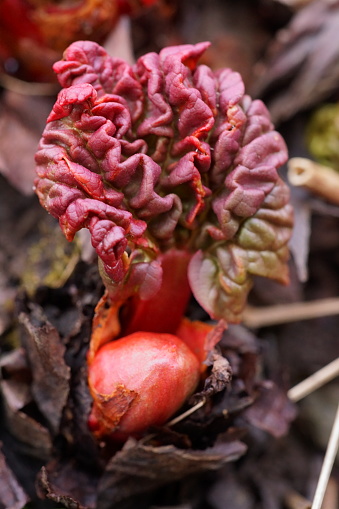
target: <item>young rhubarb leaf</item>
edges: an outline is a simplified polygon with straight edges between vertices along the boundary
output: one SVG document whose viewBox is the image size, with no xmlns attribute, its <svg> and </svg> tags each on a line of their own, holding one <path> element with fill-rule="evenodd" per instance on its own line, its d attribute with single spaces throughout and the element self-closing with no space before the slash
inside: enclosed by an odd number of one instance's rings
<svg viewBox="0 0 339 509">
<path fill-rule="evenodd" d="M 112 58 L 96 43 L 81 40 L 71 45 L 54 67 L 63 88 L 50 115 L 36 156 L 37 170 L 36 191 L 43 206 L 58 219 L 67 238 L 71 240 L 79 229 L 88 228 L 100 260 L 104 280 L 112 302 L 135 295 L 144 301 L 153 298 L 161 288 L 162 273 L 161 254 L 173 248 L 189 255 L 188 276 L 192 292 L 211 317 L 238 322 L 255 274 L 287 282 L 288 243 L 292 226 L 292 214 L 287 187 L 278 176 L 277 169 L 288 160 L 284 140 L 274 129 L 264 103 L 246 96 L 240 75 L 227 68 L 216 72 L 197 62 L 210 43 L 168 47 L 161 51 L 144 55 L 132 66 L 119 59 Z"/>
</svg>

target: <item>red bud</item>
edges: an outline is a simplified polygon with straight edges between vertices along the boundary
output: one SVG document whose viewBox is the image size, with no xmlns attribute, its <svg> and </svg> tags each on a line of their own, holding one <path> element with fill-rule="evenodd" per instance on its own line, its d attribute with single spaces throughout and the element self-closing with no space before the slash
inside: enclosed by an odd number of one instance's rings
<svg viewBox="0 0 339 509">
<path fill-rule="evenodd" d="M 129 435 L 138 435 L 152 425 L 162 425 L 180 408 L 188 396 L 192 394 L 198 383 L 200 370 L 200 364 L 197 358 L 187 346 L 176 336 L 169 334 L 165 334 L 145 332 L 138 332 L 104 345 L 97 353 L 89 366 L 89 384 L 94 402 L 91 414 L 89 418 L 89 425 L 92 431 L 99 437 L 110 435 L 118 439 L 124 439 Z"/>
</svg>

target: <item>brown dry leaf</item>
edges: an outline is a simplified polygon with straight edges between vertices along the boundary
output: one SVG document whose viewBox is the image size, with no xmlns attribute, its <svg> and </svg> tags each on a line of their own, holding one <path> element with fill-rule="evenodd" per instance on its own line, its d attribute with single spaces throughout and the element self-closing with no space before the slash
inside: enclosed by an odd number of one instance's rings
<svg viewBox="0 0 339 509">
<path fill-rule="evenodd" d="M 49 499 L 56 503 L 60 503 L 68 509 L 95 509 L 97 477 L 91 473 L 83 471 L 79 465 L 75 465 L 72 461 L 60 465 L 54 462 L 47 466 L 42 468 L 37 479 L 37 489 L 40 497 Z"/>
<path fill-rule="evenodd" d="M 231 367 L 229 362 L 226 358 L 221 355 L 217 349 L 212 349 L 214 350 L 210 350 L 207 358 L 205 362 L 208 366 L 211 366 L 211 372 L 205 381 L 204 388 L 200 393 L 195 394 L 192 398 L 193 401 L 196 402 L 201 398 L 208 398 L 217 393 L 225 389 L 230 382 L 232 377 L 232 372 Z"/>
<path fill-rule="evenodd" d="M 65 349 L 60 339 L 58 331 L 50 324 L 39 306 L 31 304 L 29 313 L 22 312 L 19 317 L 20 322 L 25 328 L 27 332 L 24 341 L 30 364 L 33 380 L 31 388 L 33 396 L 40 410 L 47 420 L 54 432 L 58 433 L 63 410 L 66 404 L 69 392 L 70 369 L 66 364 L 64 359 Z"/>
<path fill-rule="evenodd" d="M 52 436 L 45 430 L 50 443 L 54 435 L 62 436 L 64 441 L 60 441 L 61 446 L 66 444 L 74 449 L 75 456 L 92 468 L 97 464 L 97 446 L 87 424 L 87 419 L 93 402 L 88 390 L 86 357 L 91 329 L 94 305 L 102 291 L 102 284 L 95 266 L 79 263 L 75 269 L 70 279 L 63 288 L 40 287 L 34 297 L 21 294 L 17 300 L 20 321 L 23 326 L 20 336 L 22 345 L 27 353 L 30 377 L 29 381 L 31 398 L 42 414 L 35 412 L 32 416 L 40 422 L 46 422 Z M 42 425 L 32 419 L 31 426 L 33 430 Z M 37 450 L 40 443 L 36 440 Z M 62 456 L 64 451 L 59 451 Z"/>
<path fill-rule="evenodd" d="M 21 487 L 14 475 L 8 466 L 6 462 L 5 458 L 3 454 L 0 449 L 0 506 L 6 509 L 20 509 L 25 506 L 28 501 L 28 497 Z"/>
<path fill-rule="evenodd" d="M 87 381 L 87 370 L 85 365 L 74 375 L 71 386 L 72 398 L 67 409 L 69 417 L 69 422 L 62 428 L 62 432 L 69 438 L 73 445 L 76 452 L 76 456 L 81 462 L 83 466 L 87 465 L 91 468 L 97 467 L 100 462 L 98 455 L 98 445 L 96 440 L 90 431 L 87 423 L 87 419 L 91 409 L 93 400 L 89 392 Z"/>
<path fill-rule="evenodd" d="M 58 432 L 58 439 L 53 442 L 53 454 L 46 450 L 46 455 L 53 458 L 42 472 L 39 485 L 40 493 L 55 502 L 61 502 L 68 508 L 79 509 L 83 507 L 102 509 L 124 507 L 134 508 L 133 502 L 139 498 L 151 496 L 152 491 L 174 482 L 181 481 L 186 485 L 187 476 L 194 478 L 205 476 L 206 471 L 215 470 L 245 453 L 247 447 L 239 441 L 249 427 L 243 418 L 243 410 L 253 403 L 261 409 L 258 375 L 260 368 L 258 339 L 242 326 L 232 326 L 225 333 L 220 343 L 225 359 L 214 352 L 211 359 L 210 376 L 207 380 L 206 395 L 211 396 L 202 408 L 175 426 L 174 430 L 158 429 L 143 441 L 129 440 L 121 451 L 112 456 L 112 449 L 116 450 L 116 446 L 109 443 L 105 445 L 95 443 L 88 430 L 87 419 L 91 403 L 88 391 L 85 362 L 92 320 L 95 293 L 102 290 L 102 285 L 98 285 L 97 271 L 90 266 L 79 264 L 68 283 L 61 289 L 40 288 L 34 299 L 22 298 L 20 302 L 20 319 L 25 329 L 23 343 L 27 351 L 33 380 L 32 390 L 36 403 L 49 422 L 53 432 Z M 43 434 L 38 438 L 39 424 L 21 410 L 12 412 L 16 419 L 23 416 L 30 425 L 20 432 L 26 434 L 34 432 L 38 441 L 45 438 Z M 11 363 L 7 362 L 7 381 L 11 378 L 14 384 L 15 367 L 24 366 L 23 358 L 19 357 Z M 26 402 L 25 393 L 18 391 L 14 393 L 17 408 Z M 228 384 L 230 373 L 229 361 L 234 375 L 232 384 Z M 274 409 L 274 418 L 278 419 L 282 406 Z M 96 502 L 98 478 L 99 476 L 98 502 Z M 102 465 L 110 458 L 106 470 Z M 69 378 L 69 366 L 72 370 L 72 378 Z M 239 429 L 239 423 L 247 429 Z M 51 415 L 46 415 L 52 406 Z"/>
<path fill-rule="evenodd" d="M 4 405 L 4 414 L 6 422 L 6 426 L 10 432 L 18 441 L 17 445 L 19 450 L 23 453 L 35 458 L 45 460 L 50 456 L 52 449 L 52 444 L 50 435 L 48 430 L 34 419 L 28 415 L 25 411 L 14 409 L 5 402 Z M 4 400 L 7 396 L 7 394 L 2 386 Z"/>
<path fill-rule="evenodd" d="M 233 374 L 233 378 L 229 390 L 224 393 L 222 399 L 213 409 L 215 415 L 225 415 L 225 410 L 229 418 L 241 411 L 239 422 L 243 422 L 243 419 L 251 425 L 264 430 L 276 437 L 284 436 L 288 431 L 290 424 L 296 415 L 295 407 L 289 400 L 285 392 L 270 380 L 264 380 L 260 374 L 262 360 L 259 356 L 259 344 L 255 336 L 242 326 L 235 325 L 230 327 L 225 335 L 221 344 L 225 357 L 229 358 Z"/>
<path fill-rule="evenodd" d="M 51 438 L 47 429 L 28 414 L 25 410 L 29 408 L 32 403 L 30 384 L 30 377 L 25 355 L 23 349 L 16 349 L 2 357 L 0 362 L 1 374 L 1 380 L 0 384 L 3 401 L 3 409 L 7 428 L 13 436 L 17 438 L 20 444 L 19 449 L 23 452 L 32 456 L 46 460 L 50 455 L 52 448 Z"/>
<path fill-rule="evenodd" d="M 322 100 L 338 88 L 339 66 L 339 2 L 319 0 L 311 3 L 296 13 L 287 27 L 279 32 L 272 44 L 266 58 L 258 67 L 258 78 L 251 93 L 264 99 L 269 109 L 274 123 L 278 123 L 290 118 L 298 112 L 309 108 Z"/>
<path fill-rule="evenodd" d="M 180 479 L 209 470 L 216 470 L 226 463 L 237 459 L 246 452 L 246 446 L 238 441 L 220 444 L 205 450 L 181 450 L 172 445 L 156 447 L 145 445 L 130 438 L 121 451 L 115 454 L 108 464 L 99 486 L 98 495 L 98 509 L 108 509 L 114 507 L 125 499 Z"/>
<path fill-rule="evenodd" d="M 259 348 L 257 338 L 241 325 L 230 325 L 219 344 L 222 354 L 215 350 L 211 352 L 209 360 L 212 364 L 210 375 L 206 378 L 204 389 L 191 397 L 190 404 L 200 401 L 202 397 L 207 398 L 204 406 L 196 411 L 192 415 L 175 425 L 175 430 L 189 438 L 194 447 L 200 448 L 212 446 L 220 433 L 228 433 L 228 440 L 237 440 L 243 433 L 236 424 L 237 415 L 242 412 L 250 405 L 254 404 L 258 370 L 260 370 L 259 359 Z M 235 429 L 236 437 L 229 438 L 229 429 Z"/>
<path fill-rule="evenodd" d="M 232 372 L 230 364 L 228 360 L 224 357 L 217 351 L 213 349 L 209 354 L 207 361 L 208 364 L 212 366 L 211 374 L 208 378 L 205 383 L 204 390 L 205 395 L 209 396 L 225 389 L 230 382 L 232 377 Z"/>
</svg>

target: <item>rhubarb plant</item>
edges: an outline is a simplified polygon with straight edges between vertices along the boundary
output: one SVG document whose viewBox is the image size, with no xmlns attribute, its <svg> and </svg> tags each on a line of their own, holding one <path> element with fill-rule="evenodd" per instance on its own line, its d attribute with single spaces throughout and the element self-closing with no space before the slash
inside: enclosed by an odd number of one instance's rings
<svg viewBox="0 0 339 509">
<path fill-rule="evenodd" d="M 195 388 L 198 372 L 216 338 L 211 338 L 212 326 L 190 322 L 184 317 L 191 294 L 211 318 L 231 322 L 239 322 L 255 274 L 288 283 L 288 245 L 293 221 L 288 189 L 276 171 L 287 159 L 287 150 L 281 135 L 275 131 L 266 108 L 260 100 L 253 100 L 245 93 L 243 81 L 238 73 L 227 68 L 215 72 L 197 62 L 210 43 L 166 47 L 161 52 L 145 54 L 132 66 L 122 60 L 110 57 L 100 45 L 87 41 L 74 42 L 65 52 L 63 60 L 53 65 L 62 88 L 48 120 L 36 156 L 37 170 L 36 191 L 42 205 L 58 220 L 67 239 L 71 241 L 80 229 L 87 228 L 98 257 L 100 270 L 106 289 L 104 300 L 100 303 L 94 323 L 89 356 L 89 383 L 95 403 L 90 422 L 93 428 L 101 429 L 107 421 L 106 408 L 117 394 L 104 383 L 95 381 L 103 366 L 96 360 L 104 344 L 143 332 L 160 337 L 174 335 L 186 342 L 199 360 L 200 366 L 190 361 L 193 374 L 187 386 L 186 394 L 170 410 L 175 411 Z M 126 393 L 124 382 L 114 380 L 120 386 L 119 403 Z M 111 430 L 118 429 L 120 419 L 109 418 Z M 124 416 L 132 403 L 125 398 Z M 136 364 L 143 364 L 139 356 Z"/>
<path fill-rule="evenodd" d="M 83 0 L 79 1 L 61 0 L 1 0 L 0 5 L 0 62 L 5 71 L 18 78 L 30 81 L 47 82 L 55 78 L 51 70 L 52 63 L 62 56 L 64 49 L 72 42 L 85 37 L 103 43 L 117 24 L 121 16 L 128 15 L 132 16 L 154 4 L 157 0 Z"/>
</svg>

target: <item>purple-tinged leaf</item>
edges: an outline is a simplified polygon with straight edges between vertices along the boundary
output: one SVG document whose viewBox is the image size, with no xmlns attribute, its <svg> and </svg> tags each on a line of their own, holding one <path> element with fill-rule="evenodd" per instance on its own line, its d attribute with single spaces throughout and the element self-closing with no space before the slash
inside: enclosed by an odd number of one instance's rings
<svg viewBox="0 0 339 509">
<path fill-rule="evenodd" d="M 139 293 L 150 277 L 154 282 L 154 268 L 146 271 L 146 265 L 155 263 L 159 253 L 175 248 L 188 250 L 193 257 L 190 267 L 190 282 L 194 295 L 211 316 L 231 320 L 238 320 L 251 285 L 251 275 L 258 274 L 287 281 L 287 248 L 292 222 L 287 189 L 278 177 L 277 168 L 286 162 L 287 152 L 283 139 L 273 128 L 268 111 L 261 101 L 253 101 L 246 95 L 240 75 L 227 68 L 214 72 L 205 65 L 198 65 L 198 60 L 210 43 L 165 48 L 158 54 L 152 52 L 141 57 L 134 66 L 110 57 L 101 47 L 94 43 L 79 41 L 66 50 L 63 60 L 54 66 L 63 88 L 51 113 L 36 156 L 37 170 L 36 191 L 43 206 L 58 219 L 67 238 L 71 240 L 80 228 L 88 228 L 103 269 L 106 285 L 115 299 L 127 284 L 132 295 L 133 270 L 145 283 L 136 285 L 134 292 Z M 148 298 L 155 294 L 158 287 L 154 283 L 143 295 Z M 157 268 L 157 277 L 161 279 L 161 272 Z"/>
</svg>

